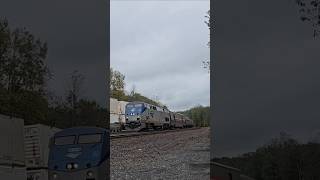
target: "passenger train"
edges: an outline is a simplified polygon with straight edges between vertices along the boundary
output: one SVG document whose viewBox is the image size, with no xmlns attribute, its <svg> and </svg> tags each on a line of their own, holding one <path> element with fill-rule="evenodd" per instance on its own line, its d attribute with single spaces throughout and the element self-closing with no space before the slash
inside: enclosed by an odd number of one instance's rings
<svg viewBox="0 0 320 180">
<path fill-rule="evenodd" d="M 166 107 L 161 107 L 142 102 L 131 102 L 126 105 L 125 112 L 125 130 L 133 130 L 140 131 L 148 129 L 163 129 L 184 128 L 193 127 L 194 125 L 193 121 L 189 118 L 182 114 L 169 111 Z"/>
</svg>

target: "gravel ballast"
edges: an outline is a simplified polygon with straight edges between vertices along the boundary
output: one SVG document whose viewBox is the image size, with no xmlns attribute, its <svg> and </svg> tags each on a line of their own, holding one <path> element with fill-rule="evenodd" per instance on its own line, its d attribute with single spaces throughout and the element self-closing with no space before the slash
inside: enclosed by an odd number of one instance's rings
<svg viewBox="0 0 320 180">
<path fill-rule="evenodd" d="M 189 130 L 185 131 L 141 136 L 116 139 L 111 139 L 111 157 L 110 166 L 111 178 L 112 180 L 121 179 L 125 180 L 129 179 L 136 180 L 168 180 L 172 179 L 177 180 L 201 180 L 210 179 L 210 128 L 201 128 L 199 129 Z"/>
</svg>

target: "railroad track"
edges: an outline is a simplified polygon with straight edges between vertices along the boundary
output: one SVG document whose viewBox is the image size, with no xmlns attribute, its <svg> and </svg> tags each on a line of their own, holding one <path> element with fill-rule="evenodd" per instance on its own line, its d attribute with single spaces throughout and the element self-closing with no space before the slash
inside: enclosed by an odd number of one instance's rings
<svg viewBox="0 0 320 180">
<path fill-rule="evenodd" d="M 200 127 L 195 127 L 193 128 L 178 129 L 168 130 L 155 131 L 139 132 L 129 132 L 123 133 L 111 134 L 110 137 L 112 139 L 124 138 L 140 136 L 148 135 L 161 134 L 163 133 L 178 132 L 192 130 L 200 129 Z"/>
</svg>

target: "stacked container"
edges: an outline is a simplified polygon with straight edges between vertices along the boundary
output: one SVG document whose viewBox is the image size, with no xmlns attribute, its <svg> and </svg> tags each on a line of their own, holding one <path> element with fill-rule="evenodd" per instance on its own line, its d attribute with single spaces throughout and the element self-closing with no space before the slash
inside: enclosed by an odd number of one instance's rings
<svg viewBox="0 0 320 180">
<path fill-rule="evenodd" d="M 0 114 L 0 145 L 1 143 L 0 150 L 0 179 L 7 180 L 26 180 L 26 171 L 25 164 L 23 138 L 23 134 L 24 120 L 22 119 L 5 116 Z"/>
<path fill-rule="evenodd" d="M 49 148 L 49 146 L 50 138 L 57 132 L 61 130 L 56 128 L 40 124 L 34 124 L 36 125 L 31 125 L 25 126 L 24 131 L 25 156 L 25 162 L 27 169 L 27 174 L 28 180 L 47 180 L 48 178 L 48 174 L 47 170 L 48 166 Z"/>
<path fill-rule="evenodd" d="M 125 107 L 128 102 L 124 101 L 118 101 L 117 99 L 111 98 L 110 99 L 110 126 L 111 132 L 117 132 L 121 131 L 123 124 L 124 126 L 125 120 Z"/>
<path fill-rule="evenodd" d="M 119 117 L 120 121 L 120 124 L 124 124 L 125 122 L 125 108 L 128 103 L 129 102 L 123 101 L 119 101 L 119 111 L 120 119 Z"/>
<path fill-rule="evenodd" d="M 110 124 L 117 123 L 119 122 L 119 104 L 117 99 L 111 98 L 110 99 Z"/>
</svg>

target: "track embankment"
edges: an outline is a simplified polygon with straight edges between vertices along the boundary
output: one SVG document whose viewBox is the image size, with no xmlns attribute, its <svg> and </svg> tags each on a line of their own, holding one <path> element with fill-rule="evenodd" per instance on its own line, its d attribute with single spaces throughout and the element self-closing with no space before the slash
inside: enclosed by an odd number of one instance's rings
<svg viewBox="0 0 320 180">
<path fill-rule="evenodd" d="M 195 180 L 210 179 L 210 128 L 195 128 L 176 131 L 164 131 L 151 134 L 139 135 L 122 138 L 112 138 L 111 143 L 111 159 L 110 163 L 111 179 L 119 179 L 150 180 L 157 180 L 164 179 L 168 180 L 172 179 Z"/>
</svg>

